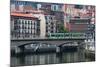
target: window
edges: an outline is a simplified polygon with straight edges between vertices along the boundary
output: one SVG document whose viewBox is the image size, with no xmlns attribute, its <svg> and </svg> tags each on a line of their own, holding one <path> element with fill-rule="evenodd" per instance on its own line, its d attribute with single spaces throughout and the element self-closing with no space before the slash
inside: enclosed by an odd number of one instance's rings
<svg viewBox="0 0 100 67">
<path fill-rule="evenodd" d="M 51 30 L 51 33 L 53 33 L 53 30 Z"/>
<path fill-rule="evenodd" d="M 47 16 L 45 16 L 46 21 L 47 20 Z"/>
<path fill-rule="evenodd" d="M 40 26 L 40 22 L 37 22 L 37 26 Z"/>
<path fill-rule="evenodd" d="M 22 19 L 22 24 L 24 24 L 24 21 Z"/>
<path fill-rule="evenodd" d="M 60 4 L 59 6 L 59 10 L 62 10 L 62 6 Z"/>
<path fill-rule="evenodd" d="M 46 31 L 47 32 L 48 32 L 47 28 Z"/>
<path fill-rule="evenodd" d="M 47 24 L 48 24 L 47 20 L 46 23 Z"/>
<path fill-rule="evenodd" d="M 28 24 L 30 24 L 30 21 L 28 21 Z"/>
<path fill-rule="evenodd" d="M 52 31 L 53 30 L 53 26 L 51 26 Z"/>
<path fill-rule="evenodd" d="M 56 5 L 54 5 L 53 8 L 54 11 L 56 11 Z"/>
<path fill-rule="evenodd" d="M 37 3 L 33 3 L 31 4 L 34 9 L 38 8 L 37 7 Z"/>
<path fill-rule="evenodd" d="M 41 4 L 37 4 L 37 8 L 40 9 L 41 8 Z"/>
<path fill-rule="evenodd" d="M 14 20 L 14 24 L 17 24 L 17 20 Z"/>
<path fill-rule="evenodd" d="M 75 5 L 75 8 L 80 9 L 84 8 L 83 7 L 82 5 Z"/>
<path fill-rule="evenodd" d="M 34 20 L 34 24 L 35 26 L 35 22 Z"/>
<path fill-rule="evenodd" d="M 27 21 L 25 21 L 25 24 L 27 24 Z"/>
<path fill-rule="evenodd" d="M 33 22 L 31 20 L 31 26 Z"/>
<path fill-rule="evenodd" d="M 54 18 L 50 17 L 51 20 Z"/>
</svg>

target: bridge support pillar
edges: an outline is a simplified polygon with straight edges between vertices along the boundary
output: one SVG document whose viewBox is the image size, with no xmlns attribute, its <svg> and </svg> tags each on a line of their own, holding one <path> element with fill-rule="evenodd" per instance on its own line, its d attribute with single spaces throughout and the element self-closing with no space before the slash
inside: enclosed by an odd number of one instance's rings
<svg viewBox="0 0 100 67">
<path fill-rule="evenodd" d="M 20 53 L 24 53 L 25 48 L 23 47 L 17 47 L 15 48 L 15 52 L 16 54 Z"/>
<path fill-rule="evenodd" d="M 85 47 L 85 42 L 78 42 L 78 47 L 82 49 L 86 48 Z"/>
<path fill-rule="evenodd" d="M 17 48 L 16 46 L 15 51 L 16 54 L 21 52 L 21 50 L 18 46 Z"/>
<path fill-rule="evenodd" d="M 56 53 L 61 53 L 61 47 L 56 47 Z"/>
<path fill-rule="evenodd" d="M 61 57 L 62 59 L 62 47 L 56 47 L 56 55 L 57 57 Z"/>
</svg>

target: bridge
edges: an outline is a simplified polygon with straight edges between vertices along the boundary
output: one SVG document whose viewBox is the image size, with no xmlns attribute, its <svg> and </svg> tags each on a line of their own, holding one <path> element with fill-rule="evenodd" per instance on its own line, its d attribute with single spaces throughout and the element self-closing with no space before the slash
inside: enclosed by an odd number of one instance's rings
<svg viewBox="0 0 100 67">
<path fill-rule="evenodd" d="M 19 48 L 23 51 L 25 46 L 29 44 L 37 43 L 46 44 L 56 45 L 57 47 L 61 48 L 62 46 L 63 45 L 70 42 L 76 42 L 78 44 L 82 43 L 82 41 L 83 43 L 86 38 L 87 40 L 86 34 L 84 33 L 51 33 L 49 34 L 48 35 L 48 36 L 44 38 L 40 38 L 26 39 L 12 39 L 11 42 L 11 49 L 14 49 Z M 73 44 L 72 46 L 74 46 Z M 76 46 L 76 45 L 75 44 L 75 46 Z M 78 46 L 78 45 L 77 44 L 77 46 Z M 38 47 L 37 46 L 37 48 L 38 48 Z M 17 49 L 17 51 L 18 51 L 18 50 Z"/>
</svg>

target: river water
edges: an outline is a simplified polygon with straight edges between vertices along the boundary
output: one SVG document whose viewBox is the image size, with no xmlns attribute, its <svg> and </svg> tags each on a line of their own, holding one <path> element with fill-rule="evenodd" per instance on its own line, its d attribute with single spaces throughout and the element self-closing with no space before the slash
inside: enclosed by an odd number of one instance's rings
<svg viewBox="0 0 100 67">
<path fill-rule="evenodd" d="M 94 61 L 94 59 L 92 58 L 87 58 L 85 55 L 85 51 L 82 49 L 75 51 L 63 52 L 62 54 L 58 55 L 55 53 L 49 53 L 35 54 L 26 55 L 20 56 L 12 56 L 11 59 L 11 65 L 12 67 L 17 66 L 23 66 L 34 65 L 38 65 L 51 64 L 66 63 L 82 62 Z"/>
</svg>

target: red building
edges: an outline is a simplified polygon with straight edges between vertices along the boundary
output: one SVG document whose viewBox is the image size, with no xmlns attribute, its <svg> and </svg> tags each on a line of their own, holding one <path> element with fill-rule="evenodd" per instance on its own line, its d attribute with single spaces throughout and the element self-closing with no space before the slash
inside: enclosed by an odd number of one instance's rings
<svg viewBox="0 0 100 67">
<path fill-rule="evenodd" d="M 90 19 L 80 18 L 82 19 L 76 18 L 72 18 L 74 19 L 70 19 L 70 23 L 67 24 L 67 28 L 69 32 L 84 32 L 88 31 L 89 23 L 90 25 Z"/>
</svg>

